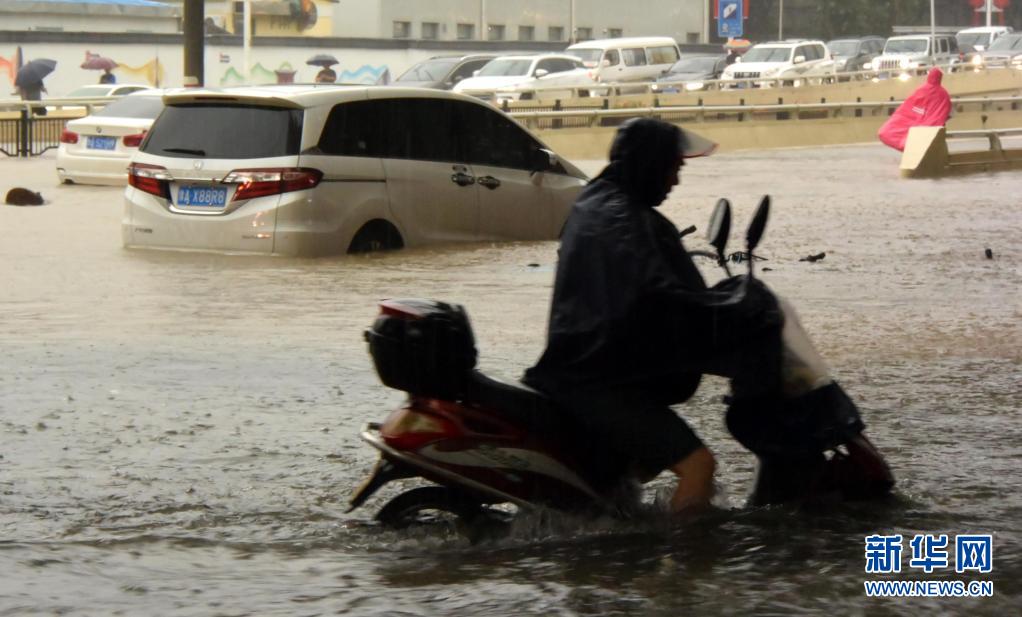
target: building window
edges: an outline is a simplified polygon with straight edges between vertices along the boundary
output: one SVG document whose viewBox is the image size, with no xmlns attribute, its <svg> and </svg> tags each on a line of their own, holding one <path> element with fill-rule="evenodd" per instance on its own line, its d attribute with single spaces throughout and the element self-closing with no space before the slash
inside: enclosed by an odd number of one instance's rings
<svg viewBox="0 0 1022 617">
<path fill-rule="evenodd" d="M 621 38 L 623 35 L 623 29 L 619 28 L 609 28 L 607 32 L 608 38 Z"/>
<path fill-rule="evenodd" d="M 474 24 L 459 23 L 457 26 L 457 40 L 469 40 L 474 39 L 475 35 L 474 30 Z"/>
<path fill-rule="evenodd" d="M 564 28 L 560 26 L 550 26 L 548 29 L 548 41 L 555 41 L 559 42 L 564 40 Z"/>
<path fill-rule="evenodd" d="M 393 21 L 393 38 L 411 38 L 411 22 L 403 21 Z"/>
<path fill-rule="evenodd" d="M 439 24 L 435 22 L 423 22 L 421 25 L 421 39 L 435 39 L 439 38 Z"/>
<path fill-rule="evenodd" d="M 505 39 L 505 25 L 500 25 L 490 24 L 487 29 L 487 36 L 488 40 L 493 41 L 501 41 Z"/>
<path fill-rule="evenodd" d="M 584 41 L 593 40 L 592 29 L 591 27 L 578 27 L 576 33 L 575 42 L 580 42 Z"/>
<path fill-rule="evenodd" d="M 699 44 L 701 37 L 699 33 L 689 32 L 686 35 L 686 44 Z"/>
<path fill-rule="evenodd" d="M 534 36 L 535 28 L 532 26 L 519 26 L 518 31 L 518 40 L 523 41 L 534 41 Z"/>
</svg>

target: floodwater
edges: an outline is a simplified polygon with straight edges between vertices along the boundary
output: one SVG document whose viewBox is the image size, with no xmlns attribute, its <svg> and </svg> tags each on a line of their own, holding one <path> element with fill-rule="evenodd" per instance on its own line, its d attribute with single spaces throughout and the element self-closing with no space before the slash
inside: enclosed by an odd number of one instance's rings
<svg viewBox="0 0 1022 617">
<path fill-rule="evenodd" d="M 892 503 L 806 509 L 743 507 L 753 476 L 753 459 L 725 433 L 720 380 L 709 380 L 681 411 L 719 457 L 720 511 L 685 525 L 657 515 L 637 522 L 567 520 L 556 515 L 518 520 L 510 537 L 474 544 L 436 531 L 391 532 L 371 524 L 373 512 L 398 489 L 385 490 L 362 510 L 345 515 L 346 498 L 376 462 L 374 452 L 357 438 L 363 423 L 381 420 L 403 397 L 378 384 L 361 336 L 382 297 L 419 296 L 464 303 L 473 321 L 485 371 L 512 379 L 537 358 L 542 348 L 557 243 L 455 246 L 366 257 L 310 260 L 131 251 L 120 247 L 121 188 L 56 186 L 52 159 L 0 161 L 1 190 L 17 184 L 41 190 L 50 203 L 40 208 L 0 208 L 0 615 L 592 615 L 956 613 L 1016 615 L 1022 602 L 1022 243 L 1022 175 L 1006 173 L 929 181 L 900 180 L 897 154 L 876 145 L 727 154 L 691 162 L 664 210 L 679 226 L 704 225 L 718 196 L 731 197 L 740 231 L 762 193 L 772 194 L 774 209 L 761 250 L 764 279 L 798 306 L 804 324 L 863 413 L 869 431 L 900 480 Z M 891 580 L 990 580 L 993 598 L 868 599 L 863 590 L 865 556 L 864 535 L 905 534 L 904 572 Z M 955 574 L 953 566 L 928 575 L 909 566 L 908 538 L 917 533 L 993 535 L 993 573 Z M 821 251 L 826 259 L 811 264 L 798 259 Z M 667 483 L 664 476 L 650 487 L 650 498 Z M 704 248 L 702 237 L 692 237 L 689 248 Z"/>
</svg>

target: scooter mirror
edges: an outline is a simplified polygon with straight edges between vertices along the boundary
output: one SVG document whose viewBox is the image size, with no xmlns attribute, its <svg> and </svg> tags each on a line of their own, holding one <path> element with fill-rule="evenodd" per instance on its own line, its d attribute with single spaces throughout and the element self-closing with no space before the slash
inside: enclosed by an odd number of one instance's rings
<svg viewBox="0 0 1022 617">
<path fill-rule="evenodd" d="M 707 234 L 707 239 L 711 245 L 716 248 L 719 261 L 723 262 L 724 258 L 724 252 L 727 244 L 730 231 L 731 221 L 731 206 L 729 200 L 725 198 L 720 198 L 717 203 L 710 219 Z"/>
<path fill-rule="evenodd" d="M 747 231 L 746 237 L 747 245 L 747 251 L 751 254 L 758 244 L 761 239 L 765 229 L 769 214 L 771 200 L 769 195 L 764 195 L 759 204 Z"/>
</svg>

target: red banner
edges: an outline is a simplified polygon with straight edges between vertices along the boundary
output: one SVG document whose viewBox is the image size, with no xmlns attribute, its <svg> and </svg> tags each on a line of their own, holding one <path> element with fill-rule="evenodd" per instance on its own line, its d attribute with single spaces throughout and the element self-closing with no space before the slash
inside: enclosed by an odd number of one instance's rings
<svg viewBox="0 0 1022 617">
<path fill-rule="evenodd" d="M 743 0 L 743 19 L 748 19 L 749 15 L 749 10 L 750 0 Z M 717 0 L 713 0 L 714 14 L 714 19 L 719 19 L 719 3 Z"/>
</svg>

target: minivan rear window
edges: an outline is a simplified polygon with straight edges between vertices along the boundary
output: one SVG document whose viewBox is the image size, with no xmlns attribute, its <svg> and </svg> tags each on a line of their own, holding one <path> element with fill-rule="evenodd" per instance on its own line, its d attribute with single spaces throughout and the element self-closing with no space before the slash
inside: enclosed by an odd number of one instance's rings
<svg viewBox="0 0 1022 617">
<path fill-rule="evenodd" d="M 156 121 L 140 151 L 167 157 L 226 159 L 250 159 L 297 155 L 300 149 L 303 110 L 276 107 L 235 104 L 186 103 L 168 106 Z"/>
</svg>

